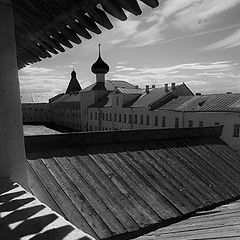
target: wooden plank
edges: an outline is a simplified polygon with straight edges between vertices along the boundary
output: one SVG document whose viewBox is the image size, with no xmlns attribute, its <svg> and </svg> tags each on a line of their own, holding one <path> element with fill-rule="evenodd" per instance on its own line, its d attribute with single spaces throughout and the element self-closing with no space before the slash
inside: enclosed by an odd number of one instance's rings
<svg viewBox="0 0 240 240">
<path fill-rule="evenodd" d="M 65 157 L 56 157 L 59 156 L 64 156 L 64 151 L 62 150 L 52 150 L 51 153 L 55 157 L 53 157 L 59 165 L 64 171 L 65 173 L 72 182 L 76 188 L 77 188 L 92 207 L 101 218 L 107 225 L 109 228 L 114 234 L 114 235 L 121 234 L 127 232 L 127 231 L 124 227 L 118 220 L 105 204 L 102 200 L 96 193 L 89 185 L 85 180 L 76 170 L 71 164 Z M 66 149 L 66 152 L 69 153 L 69 149 Z"/>
<path fill-rule="evenodd" d="M 238 174 L 240 174 L 240 156 L 234 151 L 219 139 L 215 139 L 209 138 L 208 141 L 210 148 L 221 158 L 228 159 L 227 164 L 233 168 L 236 172 Z M 200 139 L 202 139 L 201 137 Z"/>
<path fill-rule="evenodd" d="M 147 172 L 147 174 L 149 170 L 152 174 L 148 176 L 150 177 L 153 176 L 154 178 L 153 180 L 157 181 L 157 185 L 161 188 L 165 188 L 170 191 L 173 196 L 179 201 L 186 202 L 186 204 L 190 202 L 190 205 L 198 208 L 202 206 L 202 202 L 199 200 L 202 199 L 202 195 L 197 191 L 190 185 L 187 186 L 192 189 L 188 190 L 187 192 L 188 189 L 182 185 L 180 189 L 179 186 L 181 184 L 176 185 L 174 181 L 172 181 L 172 178 L 173 174 L 171 174 L 171 177 L 167 180 L 165 176 L 162 175 L 162 171 L 159 167 L 158 165 L 160 165 L 162 161 L 164 161 L 167 159 L 162 159 L 157 155 L 154 156 L 156 157 L 153 161 L 153 154 L 148 155 L 146 148 L 148 148 L 148 145 L 144 143 L 145 144 L 140 144 L 140 149 L 136 149 L 138 154 L 140 155 L 141 163 L 142 164 L 144 165 Z M 178 183 L 183 183 L 182 182 L 182 178 L 177 179 Z M 204 198 L 203 203 L 205 199 L 206 198 Z"/>
<path fill-rule="evenodd" d="M 146 185 L 146 184 L 142 178 L 142 176 L 137 175 L 135 171 L 126 163 L 128 157 L 122 156 L 116 153 L 111 153 L 105 154 L 101 153 L 100 156 L 104 158 L 113 168 L 117 172 L 121 178 L 125 180 L 128 186 L 132 186 L 135 191 L 142 199 L 146 201 L 151 208 L 157 213 L 161 219 L 168 219 L 174 217 L 180 216 L 180 212 L 175 209 L 158 191 L 154 191 L 154 187 L 150 184 Z M 118 152 L 119 149 L 116 150 L 112 145 L 108 146 Z"/>
<path fill-rule="evenodd" d="M 161 220 L 155 212 L 149 206 L 147 202 L 145 201 L 149 199 L 145 197 L 147 196 L 141 196 L 145 199 L 143 199 L 135 192 L 138 191 L 140 195 L 144 194 L 138 190 L 140 189 L 134 189 L 132 185 L 130 186 L 122 179 L 119 176 L 119 172 L 116 172 L 105 160 L 100 157 L 98 153 L 101 150 L 99 149 L 98 148 L 96 152 L 96 146 L 94 147 L 86 147 L 84 148 L 85 150 L 88 154 L 95 162 L 105 173 L 112 182 L 118 189 L 120 191 L 140 209 L 148 219 L 146 226 L 152 224 L 158 223 L 162 221 Z M 128 179 L 124 179 L 128 181 L 130 180 Z"/>
<path fill-rule="evenodd" d="M 27 163 L 27 167 L 28 181 L 28 185 L 31 191 L 38 199 L 49 207 L 54 211 L 66 218 L 66 217 L 62 211 L 59 207 L 56 202 L 52 197 L 51 195 L 42 183 L 41 181 L 28 162 Z M 31 161 L 30 159 L 29 161 Z"/>
<path fill-rule="evenodd" d="M 209 144 L 209 138 L 205 138 L 207 139 L 198 139 L 199 143 L 201 144 L 200 148 L 204 153 L 203 155 L 207 157 L 208 156 L 209 157 L 209 161 L 208 162 L 212 164 L 213 167 L 219 169 L 222 173 L 226 179 L 228 179 L 231 184 L 235 186 L 236 192 L 239 193 L 240 176 L 239 172 L 240 173 L 235 167 L 231 165 L 231 161 L 227 161 L 227 159 L 223 157 L 223 154 L 221 157 L 216 154 Z M 217 161 L 214 159 L 218 159 Z M 238 165 L 237 169 L 239 167 Z"/>
<path fill-rule="evenodd" d="M 206 229 L 202 229 L 191 231 L 171 233 L 162 235 L 163 239 L 170 240 L 181 240 L 200 239 L 198 240 L 205 239 L 219 239 L 226 238 L 231 239 L 234 237 L 238 237 L 238 240 L 240 237 L 240 233 L 239 228 L 240 230 L 240 225 L 234 225 L 236 226 L 219 227 Z"/>
<path fill-rule="evenodd" d="M 233 178 L 229 176 L 228 175 L 225 171 L 226 170 L 232 171 L 228 168 L 227 167 L 226 165 L 224 169 L 222 166 L 223 163 L 224 165 L 224 161 L 219 162 L 221 159 L 217 157 L 213 153 L 212 155 L 210 150 L 209 152 L 208 149 L 202 145 L 204 143 L 202 143 L 197 140 L 196 139 L 196 144 L 198 144 L 198 146 L 192 146 L 190 145 L 190 141 L 186 138 L 184 141 L 189 149 L 201 158 L 201 163 L 207 166 L 207 168 L 210 173 L 215 175 L 216 179 L 218 182 L 218 184 L 224 186 L 224 190 L 223 192 L 231 194 L 234 198 L 238 193 L 239 195 L 239 188 L 238 184 L 236 184 Z"/>
<path fill-rule="evenodd" d="M 113 180 L 116 185 L 123 191 L 125 191 L 128 195 L 132 194 L 136 195 L 136 198 L 144 200 L 147 203 L 149 210 L 150 208 L 154 217 L 158 212 L 159 216 L 159 223 L 160 221 L 160 215 L 165 218 L 169 218 L 174 214 L 170 215 L 166 211 L 164 207 L 170 208 L 164 204 L 163 199 L 159 197 L 150 189 L 146 188 L 139 178 L 135 177 L 135 173 L 132 171 L 124 168 L 125 164 L 125 156 L 123 162 L 119 163 L 120 158 L 116 156 L 112 156 L 108 154 L 104 154 L 103 152 L 109 152 L 106 148 L 115 150 L 115 145 L 107 145 L 109 146 L 103 145 L 105 146 L 97 147 L 96 149 L 98 153 L 96 157 L 99 159 L 112 169 L 112 174 L 114 174 L 114 178 Z M 163 206 L 159 207 L 158 200 L 161 201 Z M 174 212 L 174 209 L 171 211 Z M 176 215 L 176 209 L 175 212 Z M 117 151 L 118 152 L 119 148 Z"/>
<path fill-rule="evenodd" d="M 174 157 L 170 157 L 162 146 L 154 142 L 147 142 L 147 149 L 144 151 L 150 156 L 149 161 L 158 171 L 162 173 L 167 180 L 178 189 L 187 197 L 190 199 L 194 197 L 199 199 L 200 203 L 199 207 L 204 206 L 201 204 L 210 204 L 215 201 L 220 199 L 213 194 L 209 194 L 206 190 L 208 187 L 203 181 L 196 176 L 191 173 L 183 164 L 179 164 L 177 160 L 176 161 Z"/>
<path fill-rule="evenodd" d="M 170 151 L 176 156 L 178 156 L 180 161 L 184 163 L 190 169 L 192 169 L 193 174 L 200 176 L 198 177 L 203 177 L 205 182 L 209 185 L 210 189 L 216 193 L 220 196 L 222 200 L 230 199 L 233 195 L 230 193 L 226 192 L 225 185 L 225 184 L 220 183 L 220 180 L 215 171 L 210 171 L 208 166 L 198 155 L 191 151 L 190 152 L 188 147 L 184 147 L 184 145 L 176 147 L 180 143 L 178 139 L 178 143 L 177 144 L 174 140 L 170 140 L 172 141 L 166 141 L 167 143 L 168 151 Z"/>
<path fill-rule="evenodd" d="M 209 184 L 209 179 L 201 174 L 200 173 L 198 169 L 197 170 L 183 158 L 182 158 L 177 154 L 176 153 L 171 151 L 166 144 L 161 141 L 162 142 L 157 142 L 158 146 L 162 146 L 161 147 L 160 149 L 155 151 L 162 159 L 166 159 L 160 163 L 166 167 L 171 173 L 171 169 L 173 169 L 174 173 L 174 175 L 178 176 L 176 172 L 180 173 L 179 178 L 180 179 L 184 180 L 184 177 L 187 182 L 188 180 L 190 184 L 195 187 L 197 191 L 201 192 L 205 197 L 209 196 L 208 201 L 207 199 L 206 204 L 210 204 L 209 205 L 217 200 L 219 201 L 222 199 L 220 196 L 210 189 Z M 181 178 L 182 173 L 184 176 L 182 177 Z M 207 192 L 208 194 L 205 193 Z"/>
<path fill-rule="evenodd" d="M 28 161 L 29 165 L 33 168 L 42 183 L 56 202 L 59 207 L 69 221 L 77 227 L 82 230 L 86 232 L 92 236 L 97 239 L 100 239 L 89 225 L 85 219 L 74 205 L 58 183 L 53 177 L 47 168 L 40 159 L 37 160 L 30 160 Z M 34 153 L 30 154 L 34 156 Z"/>
<path fill-rule="evenodd" d="M 84 160 L 77 158 L 81 156 L 74 156 L 76 153 L 73 149 L 70 153 L 71 156 L 66 157 L 68 160 L 76 170 L 81 177 L 85 180 L 92 189 L 104 203 L 112 212 L 115 216 L 121 223 L 126 229 L 129 232 L 138 230 L 140 228 L 139 227 L 136 223 L 115 198 L 113 198 L 111 194 L 106 187 L 102 183 L 102 182 L 97 179 L 84 162 Z M 69 148 L 68 151 L 69 152 Z"/>
<path fill-rule="evenodd" d="M 154 176 L 156 173 L 153 168 L 147 170 L 145 167 L 147 165 L 143 163 L 147 162 L 138 154 L 134 148 L 130 148 L 130 146 L 128 143 L 128 147 L 124 153 L 124 149 L 118 149 L 124 157 L 125 163 L 128 165 L 130 174 L 132 175 L 131 171 L 135 173 L 137 178 L 141 185 L 146 186 L 144 187 L 153 191 L 157 202 L 159 201 L 163 204 L 166 204 L 166 200 L 171 203 L 168 207 L 163 205 L 166 210 L 170 211 L 169 206 L 171 206 L 172 211 L 170 215 L 175 218 L 179 213 L 175 211 L 175 208 L 182 213 L 188 213 L 196 208 L 192 203 L 179 192 L 178 196 L 174 195 L 169 189 L 173 191 L 172 186 L 168 185 L 169 186 L 164 186 L 165 181 L 163 177 L 159 174 L 156 176 Z M 159 198 L 159 196 L 164 196 L 164 198 Z M 152 195 L 151 191 L 150 192 Z"/>
<path fill-rule="evenodd" d="M 116 201 L 136 222 L 140 227 L 146 227 L 149 223 L 154 222 L 149 216 L 145 208 L 140 205 L 132 196 L 125 196 L 117 187 L 111 180 L 108 176 L 98 165 L 87 153 L 83 151 L 79 148 L 74 148 L 73 151 L 75 156 L 71 159 L 68 157 L 71 163 L 78 171 L 87 172 L 89 177 L 91 174 L 94 179 L 95 184 L 91 186 L 97 187 L 96 183 L 99 182 L 100 184 L 100 191 L 105 188 L 108 193 L 107 197 L 114 202 Z M 77 157 L 75 154 L 78 154 Z"/>
<path fill-rule="evenodd" d="M 74 185 L 54 159 L 50 158 L 51 159 L 44 159 L 43 157 L 42 161 L 43 163 L 61 187 L 70 200 L 74 205 L 76 209 L 77 210 L 78 210 L 100 239 L 105 238 L 112 236 L 113 233 L 111 231 L 108 227 L 90 205 L 83 195 L 81 193 Z"/>
</svg>

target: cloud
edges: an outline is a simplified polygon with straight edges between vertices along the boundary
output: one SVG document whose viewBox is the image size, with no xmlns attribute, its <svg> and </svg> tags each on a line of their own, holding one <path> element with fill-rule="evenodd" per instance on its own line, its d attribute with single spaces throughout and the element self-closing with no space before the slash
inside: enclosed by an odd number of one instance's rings
<svg viewBox="0 0 240 240">
<path fill-rule="evenodd" d="M 240 0 L 224 0 L 226 1 L 212 0 L 167 0 L 161 10 L 161 14 L 164 19 L 172 18 L 172 23 L 176 28 L 195 30 L 201 28 L 207 24 L 212 18 L 229 9 L 235 6 L 240 3 Z"/>
<path fill-rule="evenodd" d="M 52 71 L 52 69 L 40 67 L 35 67 L 31 65 L 30 65 L 28 66 L 27 66 L 19 71 L 19 74 L 22 75 L 26 74 L 31 75 L 35 75 L 44 74 L 48 73 Z"/>
<path fill-rule="evenodd" d="M 165 83 L 169 83 L 174 82 L 178 84 L 184 82 L 194 91 L 198 92 L 207 93 L 219 92 L 220 94 L 223 90 L 226 91 L 240 91 L 240 86 L 238 90 L 238 88 L 234 88 L 231 86 L 236 86 L 236 80 L 239 79 L 240 71 L 235 63 L 231 61 L 218 61 L 214 62 L 201 62 L 187 63 L 164 67 L 158 68 L 135 68 L 135 70 L 132 70 L 131 66 L 127 67 L 122 65 L 118 66 L 117 70 L 113 74 L 113 79 L 120 80 L 124 80 L 136 85 L 143 87 L 146 85 L 152 85 L 154 84 L 158 87 L 163 87 Z M 125 71 L 117 71 L 123 69 Z"/>
<path fill-rule="evenodd" d="M 236 47 L 240 46 L 240 29 L 239 29 L 233 33 L 225 38 L 219 41 L 209 45 L 203 48 L 202 47 L 202 51 L 209 51 L 221 49 L 221 50 L 224 49 L 235 47 Z"/>
</svg>

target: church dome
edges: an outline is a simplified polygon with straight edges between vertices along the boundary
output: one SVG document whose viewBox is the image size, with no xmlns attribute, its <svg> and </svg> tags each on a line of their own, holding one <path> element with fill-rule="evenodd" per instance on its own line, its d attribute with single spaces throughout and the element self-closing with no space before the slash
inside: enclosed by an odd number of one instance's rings
<svg viewBox="0 0 240 240">
<path fill-rule="evenodd" d="M 99 46 L 99 56 L 97 60 L 91 67 L 91 71 L 95 74 L 105 74 L 109 72 L 109 68 L 108 64 L 103 61 L 100 54 L 100 43 Z"/>
</svg>

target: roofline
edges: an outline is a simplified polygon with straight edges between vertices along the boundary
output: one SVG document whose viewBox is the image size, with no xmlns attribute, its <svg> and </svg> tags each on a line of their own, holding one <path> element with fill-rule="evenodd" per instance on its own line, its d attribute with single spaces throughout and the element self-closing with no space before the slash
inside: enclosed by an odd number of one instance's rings
<svg viewBox="0 0 240 240">
<path fill-rule="evenodd" d="M 116 131 L 94 132 L 85 132 L 73 133 L 61 134 L 49 135 L 27 136 L 24 137 L 25 141 L 25 148 L 27 153 L 41 150 L 50 149 L 60 148 L 75 147 L 89 145 L 99 145 L 108 143 L 131 142 L 135 141 L 135 142 L 163 140 L 165 139 L 188 138 L 213 136 L 219 138 L 222 132 L 223 126 L 214 126 L 212 127 L 184 128 L 173 129 L 154 129 L 128 130 Z"/>
</svg>

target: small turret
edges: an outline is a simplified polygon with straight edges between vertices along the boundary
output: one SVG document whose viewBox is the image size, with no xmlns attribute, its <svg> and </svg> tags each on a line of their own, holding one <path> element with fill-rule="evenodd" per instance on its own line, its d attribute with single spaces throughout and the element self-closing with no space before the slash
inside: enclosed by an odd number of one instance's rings
<svg viewBox="0 0 240 240">
<path fill-rule="evenodd" d="M 76 72 L 73 70 L 71 73 L 71 78 L 68 86 L 66 92 L 66 94 L 69 94 L 73 92 L 79 91 L 83 90 L 82 89 L 76 77 Z"/>
</svg>

